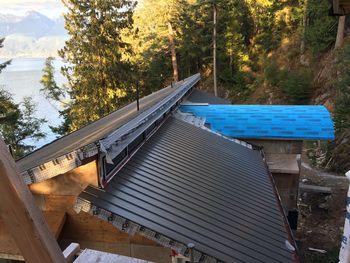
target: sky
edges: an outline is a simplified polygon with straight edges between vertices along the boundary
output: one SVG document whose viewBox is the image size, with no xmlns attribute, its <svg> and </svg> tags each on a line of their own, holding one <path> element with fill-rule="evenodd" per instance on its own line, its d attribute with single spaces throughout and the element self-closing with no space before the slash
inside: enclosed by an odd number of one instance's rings
<svg viewBox="0 0 350 263">
<path fill-rule="evenodd" d="M 61 0 L 0 0 L 0 13 L 5 14 L 11 14 L 20 16 L 24 15 L 28 11 L 34 10 L 41 13 L 51 18 L 56 18 L 60 16 L 65 10 L 65 8 Z"/>
</svg>

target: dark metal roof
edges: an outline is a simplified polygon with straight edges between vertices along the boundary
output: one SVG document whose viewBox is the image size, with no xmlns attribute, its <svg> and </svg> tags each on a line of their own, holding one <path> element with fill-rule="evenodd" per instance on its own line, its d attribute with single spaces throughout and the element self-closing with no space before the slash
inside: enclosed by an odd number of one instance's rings
<svg viewBox="0 0 350 263">
<path fill-rule="evenodd" d="M 213 95 L 204 91 L 203 91 L 195 89 L 193 91 L 187 99 L 190 102 L 195 103 L 199 103 L 218 104 L 231 104 L 230 101 L 227 100 Z"/>
<path fill-rule="evenodd" d="M 194 257 L 201 262 L 284 262 L 294 262 L 295 255 L 286 248 L 285 242 L 291 237 L 273 185 L 265 164 L 259 151 L 253 150 L 174 118 L 170 117 L 163 125 L 139 150 L 113 179 L 104 190 L 89 187 L 79 196 L 77 208 L 94 214 L 130 234 L 138 233 L 154 240 L 165 246 L 171 247 L 182 254 L 188 255 L 187 244 L 191 243 L 195 245 Z"/>
<path fill-rule="evenodd" d="M 61 156 L 88 144 L 96 141 L 104 137 L 136 116 L 140 113 L 153 105 L 173 92 L 175 90 L 167 86 L 167 88 L 161 90 L 143 98 L 140 101 L 140 112 L 137 111 L 136 106 L 136 102 L 134 102 L 78 130 L 70 134 L 60 138 L 48 144 L 37 150 L 17 161 L 17 163 L 21 171 L 24 171 L 30 168 L 34 167 L 51 160 L 59 156 Z"/>
<path fill-rule="evenodd" d="M 128 152 L 128 146 L 138 137 L 147 133 L 151 127 L 157 126 L 161 119 L 176 109 L 181 102 L 190 92 L 193 87 L 200 79 L 200 74 L 196 74 L 176 83 L 173 87 L 169 87 L 152 94 L 140 100 L 140 112 L 136 108 L 136 102 L 130 104 L 90 124 L 39 149 L 17 161 L 19 167 L 23 178 L 26 183 L 30 184 L 43 181 L 67 172 L 81 165 L 87 160 L 91 160 L 91 157 L 104 157 L 112 159 L 120 153 L 124 151 Z M 100 177 L 105 179 L 104 175 L 99 173 Z M 101 184 L 105 183 L 101 178 Z M 108 180 L 112 177 L 108 176 Z"/>
</svg>

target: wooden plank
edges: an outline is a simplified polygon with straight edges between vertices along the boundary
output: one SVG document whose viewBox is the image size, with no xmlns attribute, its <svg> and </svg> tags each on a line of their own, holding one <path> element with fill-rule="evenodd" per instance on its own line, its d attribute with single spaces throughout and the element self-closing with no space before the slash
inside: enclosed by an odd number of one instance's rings
<svg viewBox="0 0 350 263">
<path fill-rule="evenodd" d="M 70 263 L 73 262 L 74 259 L 77 254 L 80 250 L 80 245 L 77 243 L 71 243 L 63 252 L 66 262 L 66 263 Z"/>
<path fill-rule="evenodd" d="M 340 0 L 333 0 L 333 10 L 334 14 L 340 14 L 341 12 L 339 1 Z"/>
<path fill-rule="evenodd" d="M 61 251 L 54 237 L 50 232 L 49 228 L 42 214 L 36 205 L 33 197 L 27 186 L 24 182 L 13 159 L 10 155 L 4 142 L 0 138 L 0 191 L 1 195 L 0 202 L 0 214 L 6 226 L 6 228 L 11 234 L 25 259 L 29 263 L 45 263 L 49 262 L 56 263 L 63 263 L 65 260 Z"/>
<path fill-rule="evenodd" d="M 153 261 L 159 263 L 171 263 L 172 260 L 171 255 L 171 249 L 169 248 L 160 247 L 150 246 L 139 245 L 131 244 L 131 257 L 145 259 L 143 260 L 148 260 Z"/>
<path fill-rule="evenodd" d="M 157 243 L 144 237 L 139 235 L 131 236 L 119 230 L 111 224 L 100 219 L 87 213 L 81 212 L 78 214 L 73 211 L 68 211 L 67 219 L 64 227 L 62 231 L 61 238 L 69 240 L 80 240 L 111 243 L 120 243 L 128 244 L 132 243 L 136 244 L 157 246 Z"/>
<path fill-rule="evenodd" d="M 332 194 L 332 188 L 330 187 L 326 187 L 314 185 L 309 185 L 301 183 L 299 185 L 299 189 L 304 191 L 305 192 L 311 192 L 327 194 Z"/>
<path fill-rule="evenodd" d="M 294 174 L 276 173 L 272 173 L 275 183 L 282 202 L 283 207 L 287 213 L 290 210 L 297 208 L 298 191 L 299 179 L 299 175 Z"/>
<path fill-rule="evenodd" d="M 7 230 L 1 219 L 0 222 L 0 258 L 9 259 L 19 260 L 23 260 L 23 256 L 22 256 L 20 251 L 11 235 Z M 43 213 L 45 220 L 49 226 L 51 233 L 55 236 L 56 240 L 59 236 L 63 226 L 66 218 L 66 214 L 61 212 L 45 212 Z"/>
<path fill-rule="evenodd" d="M 265 155 L 267 164 L 271 173 L 278 173 L 295 174 L 299 174 L 300 172 L 299 164 L 298 163 L 299 155 L 295 154 L 267 154 Z"/>
<path fill-rule="evenodd" d="M 334 15 L 346 15 L 350 14 L 350 4 L 349 0 L 333 0 L 333 11 Z"/>
<path fill-rule="evenodd" d="M 29 187 L 32 193 L 36 194 L 55 195 L 60 195 L 77 196 L 89 185 L 98 186 L 98 178 L 96 161 L 94 160 L 84 165 L 74 169 L 73 170 L 45 181 L 39 183 L 31 184 Z"/>
<path fill-rule="evenodd" d="M 60 239 L 59 243 L 64 246 L 66 246 L 72 243 L 73 242 L 79 243 L 81 250 L 86 249 L 91 249 L 95 250 L 100 251 L 127 256 L 131 256 L 130 248 L 130 244 L 128 243 L 119 243 L 99 242 L 94 241 L 78 240 L 72 240 Z"/>
<path fill-rule="evenodd" d="M 94 263 L 98 262 L 109 263 L 151 263 L 151 261 L 147 261 L 119 255 L 103 252 L 87 249 L 81 253 L 81 255 L 73 262 L 76 263 Z"/>
<path fill-rule="evenodd" d="M 263 139 L 250 139 L 244 140 L 246 139 L 243 140 L 247 142 L 262 147 L 265 154 L 273 153 L 290 154 L 300 154 L 302 153 L 302 149 L 303 141 L 287 140 L 283 140 Z"/>
<path fill-rule="evenodd" d="M 54 194 L 47 195 L 36 195 L 38 194 L 34 195 L 37 201 L 37 204 L 42 211 L 48 211 L 65 212 L 73 208 L 73 207 L 76 202 L 77 197 L 76 196 L 66 195 L 52 195 Z"/>
</svg>

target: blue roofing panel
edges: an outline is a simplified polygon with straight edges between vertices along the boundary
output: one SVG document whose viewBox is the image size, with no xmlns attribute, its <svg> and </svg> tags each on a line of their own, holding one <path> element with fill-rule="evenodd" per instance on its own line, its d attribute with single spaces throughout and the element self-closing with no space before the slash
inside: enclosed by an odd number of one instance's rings
<svg viewBox="0 0 350 263">
<path fill-rule="evenodd" d="M 192 113 L 197 116 L 204 118 L 211 129 L 224 135 L 236 138 L 264 138 L 287 139 L 310 140 L 334 140 L 334 125 L 329 111 L 323 106 L 288 106 L 266 105 L 197 105 L 184 105 L 179 109 L 183 112 Z"/>
</svg>

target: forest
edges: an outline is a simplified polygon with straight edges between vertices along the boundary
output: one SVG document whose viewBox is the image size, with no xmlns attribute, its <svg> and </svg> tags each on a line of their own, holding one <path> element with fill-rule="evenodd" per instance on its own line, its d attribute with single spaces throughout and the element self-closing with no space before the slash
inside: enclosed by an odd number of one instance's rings
<svg viewBox="0 0 350 263">
<path fill-rule="evenodd" d="M 71 132 L 135 100 L 137 86 L 143 96 L 200 71 L 202 77 L 201 88 L 225 98 L 236 104 L 324 104 L 333 114 L 337 138 L 335 142 L 314 146 L 311 155 L 316 164 L 340 172 L 350 169 L 350 162 L 346 153 L 350 152 L 350 43 L 347 37 L 348 25 L 345 17 L 331 16 L 331 3 L 327 0 L 145 0 L 137 2 L 130 0 L 62 0 L 68 11 L 64 16 L 66 22 L 65 27 L 70 37 L 58 54 L 66 63 L 61 72 L 68 80 L 62 87 L 56 84 L 53 73 L 52 58 L 47 58 L 41 82 L 42 92 L 47 99 L 61 104 L 64 121 L 60 127 L 51 127 L 54 132 L 61 135 Z M 6 142 L 12 146 L 15 156 L 19 158 L 34 148 L 22 142 L 27 138 L 41 138 L 40 125 L 44 120 L 32 117 L 34 107 L 29 99 L 18 105 L 11 100 L 11 95 L 1 90 L 0 112 L 13 112 L 0 120 L 0 130 Z M 0 65 L 1 70 L 7 63 Z"/>
</svg>

